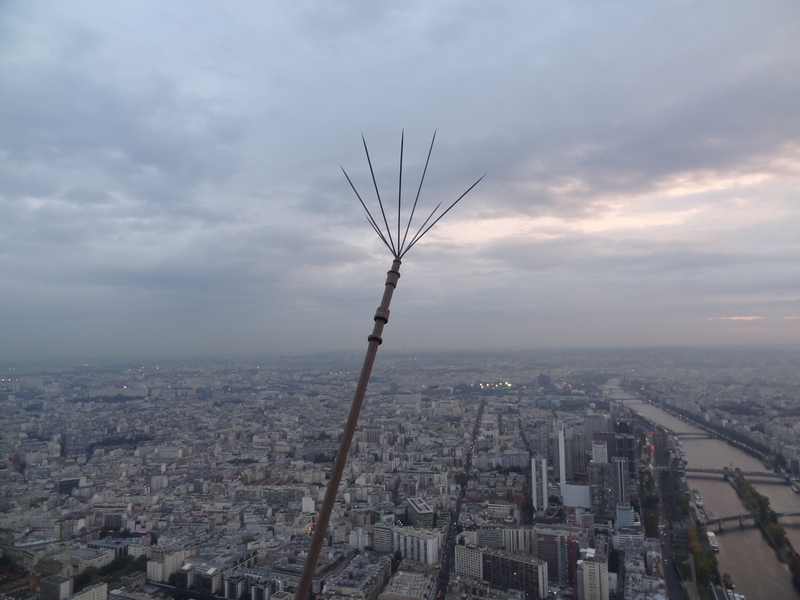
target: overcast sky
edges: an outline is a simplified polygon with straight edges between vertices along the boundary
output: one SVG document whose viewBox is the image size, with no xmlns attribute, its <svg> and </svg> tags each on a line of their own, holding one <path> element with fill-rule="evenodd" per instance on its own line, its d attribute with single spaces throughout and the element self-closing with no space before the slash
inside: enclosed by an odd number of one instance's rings
<svg viewBox="0 0 800 600">
<path fill-rule="evenodd" d="M 366 137 L 384 197 L 396 199 L 400 135 L 405 127 L 404 202 L 412 202 L 432 133 L 438 131 L 420 206 L 453 201 L 483 173 L 488 175 L 405 259 L 383 347 L 394 349 L 487 349 L 797 343 L 800 338 L 800 13 L 799 2 L 504 2 L 469 1 L 379 2 L 81 2 L 4 1 L 0 13 L 0 359 L 298 353 L 364 347 L 392 257 L 372 232 L 339 167 L 344 166 L 366 199 L 375 202 L 360 136 Z"/>
</svg>

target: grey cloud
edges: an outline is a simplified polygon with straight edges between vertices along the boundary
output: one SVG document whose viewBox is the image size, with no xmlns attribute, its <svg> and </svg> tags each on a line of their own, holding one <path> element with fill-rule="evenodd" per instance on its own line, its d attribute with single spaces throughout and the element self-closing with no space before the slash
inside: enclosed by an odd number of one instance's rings
<svg viewBox="0 0 800 600">
<path fill-rule="evenodd" d="M 411 346 L 560 344 L 560 330 L 572 343 L 631 342 L 664 333 L 665 344 L 700 339 L 680 323 L 713 314 L 725 299 L 771 310 L 770 295 L 791 292 L 798 277 L 794 198 L 800 119 L 792 101 L 799 95 L 797 5 L 719 7 L 686 2 L 650 6 L 458 2 L 210 5 L 186 6 L 149 3 L 113 6 L 78 2 L 43 6 L 12 2 L 0 15 L 0 130 L 0 263 L 6 288 L 0 307 L 11 319 L 0 327 L 0 338 L 15 341 L 0 356 L 37 352 L 52 331 L 52 352 L 69 353 L 70 345 L 102 353 L 118 334 L 135 341 L 120 354 L 157 343 L 175 353 L 188 345 L 208 352 L 239 345 L 252 351 L 334 349 L 363 343 L 360 314 L 368 324 L 388 262 L 338 167 L 343 164 L 366 199 L 375 200 L 358 134 L 367 135 L 382 194 L 395 201 L 400 129 L 406 126 L 405 207 L 412 202 L 431 133 L 440 128 L 420 206 L 421 217 L 440 200 L 447 204 L 484 172 L 489 176 L 447 219 L 452 223 L 492 217 L 554 217 L 566 224 L 607 214 L 626 202 L 631 215 L 646 214 L 674 176 L 695 173 L 712 179 L 766 173 L 766 181 L 662 200 L 662 211 L 702 209 L 687 225 L 583 234 L 568 229 L 551 239 L 520 235 L 469 244 L 432 237 L 416 248 L 403 268 L 394 343 Z M 769 202 L 772 217 L 720 225 L 712 221 L 743 202 L 758 203 Z M 502 321 L 513 314 L 522 335 Z M 614 340 L 614 326 L 629 332 Z"/>
</svg>

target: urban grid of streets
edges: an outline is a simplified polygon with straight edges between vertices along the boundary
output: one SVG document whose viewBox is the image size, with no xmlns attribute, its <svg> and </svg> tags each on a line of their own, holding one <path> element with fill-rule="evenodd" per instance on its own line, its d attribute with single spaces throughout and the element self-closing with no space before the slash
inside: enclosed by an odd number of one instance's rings
<svg viewBox="0 0 800 600">
<path fill-rule="evenodd" d="M 250 596 L 256 571 L 269 581 L 268 589 L 291 591 L 293 567 L 301 561 L 357 376 L 357 356 L 328 355 L 267 360 L 66 367 L 9 367 L 0 380 L 0 446 L 4 455 L 0 520 L 3 556 L 15 558 L 26 574 L 71 576 L 77 587 L 93 583 L 122 588 L 114 573 L 102 577 L 91 569 L 105 560 L 93 537 L 126 535 L 150 582 L 174 587 L 148 588 L 156 594 L 180 586 L 181 568 L 212 564 L 228 577 L 239 572 L 224 561 L 242 560 Z M 329 532 L 331 577 L 316 591 L 332 597 L 346 587 L 335 579 L 360 550 L 364 569 L 383 573 L 381 554 L 404 560 L 385 573 L 408 571 L 431 583 L 425 589 L 439 596 L 481 593 L 515 599 L 500 579 L 483 582 L 457 568 L 456 545 L 489 539 L 488 530 L 527 529 L 539 540 L 525 550 L 548 576 L 547 594 L 570 598 L 586 592 L 573 563 L 562 575 L 546 552 L 542 526 L 579 527 L 593 511 L 592 532 L 580 546 L 606 546 L 604 573 L 627 571 L 609 564 L 619 539 L 615 510 L 602 514 L 586 472 L 593 453 L 584 451 L 589 415 L 601 415 L 608 428 L 597 433 L 645 440 L 650 425 L 609 404 L 602 388 L 612 378 L 626 383 L 643 397 L 668 394 L 687 413 L 736 415 L 756 441 L 778 445 L 789 469 L 797 472 L 798 400 L 797 353 L 697 351 L 626 352 L 598 351 L 551 354 L 386 354 L 377 362 Z M 657 510 L 659 565 L 645 567 L 640 574 L 652 586 L 643 597 L 684 597 L 671 543 L 671 526 L 662 501 Z M 637 443 L 626 502 L 640 510 L 637 475 L 642 465 L 665 470 L 647 444 Z M 544 458 L 549 466 L 548 506 L 533 507 L 531 456 Z M 592 493 L 587 506 L 571 506 L 558 484 L 562 455 L 569 463 L 569 484 Z M 437 549 L 434 557 L 395 544 L 413 526 L 437 532 L 423 539 Z M 415 522 L 406 505 L 410 498 L 421 498 L 433 509 L 434 523 Z M 656 494 L 666 502 L 675 502 L 669 478 L 655 476 Z M 20 598 L 31 588 L 14 587 L 15 573 L 8 572 L 0 582 Z M 624 557 L 630 578 L 639 546 L 632 542 Z M 380 548 L 377 532 L 393 531 L 395 546 Z M 223 575 L 207 592 L 229 596 Z M 507 548 L 495 541 L 484 553 L 497 559 Z M 559 443 L 559 430 L 569 431 L 570 454 Z M 627 540 L 645 525 L 635 516 Z M 380 589 L 361 590 L 376 597 L 390 582 L 387 576 Z M 616 450 L 607 444 L 608 462 Z"/>
</svg>

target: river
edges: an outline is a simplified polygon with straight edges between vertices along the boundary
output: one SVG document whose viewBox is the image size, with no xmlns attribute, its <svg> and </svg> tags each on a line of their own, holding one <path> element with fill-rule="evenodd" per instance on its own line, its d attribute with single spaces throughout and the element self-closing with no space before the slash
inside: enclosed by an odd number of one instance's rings
<svg viewBox="0 0 800 600">
<path fill-rule="evenodd" d="M 731 574 L 738 593 L 746 595 L 747 600 L 800 599 L 800 593 L 792 583 L 788 566 L 781 562 L 757 528 L 750 526 L 740 529 L 738 524 L 729 524 L 725 530 L 716 535 L 720 549 L 717 557 L 721 571 Z M 700 438 L 682 440 L 686 461 L 691 468 L 710 468 L 737 467 L 743 470 L 764 471 L 763 466 L 759 460 L 721 440 Z M 689 475 L 690 485 L 699 491 L 704 501 L 704 509 L 717 517 L 736 515 L 746 512 L 732 487 L 722 479 L 694 478 Z M 613 380 L 606 385 L 605 393 L 611 398 L 622 401 L 638 414 L 674 432 L 702 432 L 702 430 L 687 423 L 652 405 L 643 403 L 618 387 L 618 382 Z M 751 482 L 759 492 L 769 498 L 773 509 L 778 513 L 800 506 L 800 494 L 796 494 L 784 483 L 766 483 L 757 480 Z M 794 548 L 800 550 L 800 518 L 782 523 Z"/>
</svg>

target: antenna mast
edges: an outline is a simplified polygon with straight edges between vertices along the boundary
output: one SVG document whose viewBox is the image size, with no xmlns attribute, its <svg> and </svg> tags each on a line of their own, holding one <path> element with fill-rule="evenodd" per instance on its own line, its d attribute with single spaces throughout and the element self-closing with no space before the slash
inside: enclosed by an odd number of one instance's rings
<svg viewBox="0 0 800 600">
<path fill-rule="evenodd" d="M 396 238 L 394 238 L 378 188 L 366 141 L 362 134 L 362 140 L 379 206 L 383 224 L 383 229 L 373 216 L 343 167 L 342 171 L 360 203 L 365 210 L 367 221 L 393 256 L 392 266 L 387 274 L 382 300 L 375 313 L 373 331 L 368 337 L 368 347 L 343 434 L 330 477 L 323 502 L 312 537 L 307 557 L 295 596 L 295 600 L 309 600 L 312 583 L 318 560 L 325 538 L 331 514 L 336 498 L 351 444 L 356 429 L 361 408 L 379 345 L 382 343 L 382 332 L 389 319 L 389 306 L 400 275 L 399 271 L 402 259 L 414 245 L 422 239 L 428 231 L 486 176 L 481 177 L 439 215 L 435 216 L 441 205 L 441 201 L 412 236 L 408 238 L 427 170 L 436 135 L 434 132 L 415 199 L 401 241 L 404 130 L 401 134 L 400 166 L 399 175 Z"/>
</svg>

